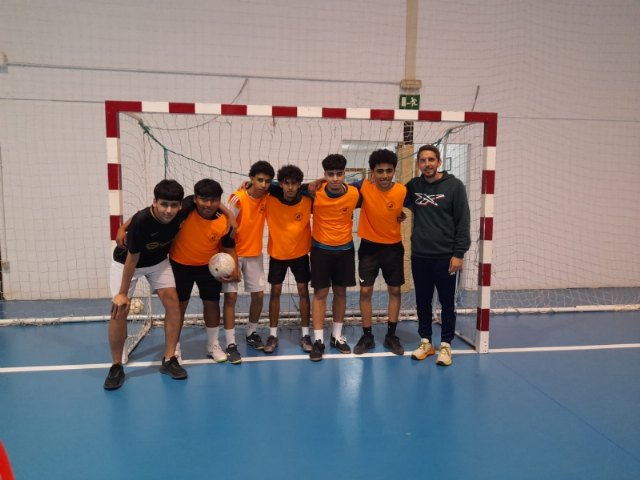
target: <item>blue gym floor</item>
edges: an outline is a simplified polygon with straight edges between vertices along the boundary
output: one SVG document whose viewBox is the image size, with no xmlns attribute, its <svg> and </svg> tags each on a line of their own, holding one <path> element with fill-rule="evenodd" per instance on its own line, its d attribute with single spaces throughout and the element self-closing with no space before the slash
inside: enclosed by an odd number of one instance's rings
<svg viewBox="0 0 640 480">
<path fill-rule="evenodd" d="M 130 357 L 124 387 L 109 393 L 101 387 L 110 363 L 104 322 L 67 323 L 54 326 L 0 326 L 0 440 L 5 444 L 16 479 L 190 479 L 213 478 L 238 479 L 385 479 L 410 478 L 489 479 L 640 479 L 640 312 L 595 313 L 492 316 L 491 354 L 479 355 L 459 340 L 454 343 L 454 363 L 450 368 L 436 366 L 433 356 L 422 362 L 387 354 L 381 345 L 385 326 L 375 326 L 377 346 L 373 353 L 360 357 L 329 352 L 321 363 L 310 362 L 298 345 L 299 329 L 282 329 L 279 350 L 271 356 L 246 350 L 243 327 L 238 327 L 239 349 L 245 360 L 241 365 L 216 364 L 204 357 L 206 337 L 202 327 L 184 328 L 181 344 L 189 379 L 177 382 L 157 372 L 163 343 L 162 328 L 154 328 Z M 416 322 L 401 322 L 398 333 L 408 353 L 417 345 Z M 358 326 L 344 328 L 352 347 L 362 331 Z"/>
</svg>

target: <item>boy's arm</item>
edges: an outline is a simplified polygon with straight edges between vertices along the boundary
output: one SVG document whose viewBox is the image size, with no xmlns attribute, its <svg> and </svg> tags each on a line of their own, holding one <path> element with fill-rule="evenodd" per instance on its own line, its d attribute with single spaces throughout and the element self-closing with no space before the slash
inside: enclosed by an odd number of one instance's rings
<svg viewBox="0 0 640 480">
<path fill-rule="evenodd" d="M 232 210 L 231 210 L 220 201 L 219 208 L 227 218 L 228 224 L 227 229 L 224 234 L 230 234 L 231 238 L 235 238 L 237 232 L 238 226 L 236 216 Z"/>
<path fill-rule="evenodd" d="M 115 240 L 118 247 L 122 248 L 126 248 L 127 241 L 126 238 L 126 234 L 131 222 L 132 218 L 131 216 L 126 222 L 121 225 L 118 229 Z"/>
</svg>

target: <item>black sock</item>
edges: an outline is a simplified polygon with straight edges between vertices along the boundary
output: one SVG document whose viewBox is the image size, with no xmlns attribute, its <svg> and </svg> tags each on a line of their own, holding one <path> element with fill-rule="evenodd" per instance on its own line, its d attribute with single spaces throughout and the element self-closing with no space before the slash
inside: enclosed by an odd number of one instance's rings
<svg viewBox="0 0 640 480">
<path fill-rule="evenodd" d="M 395 336 L 397 324 L 397 322 L 388 322 L 388 328 L 387 333 L 388 335 Z"/>
<path fill-rule="evenodd" d="M 365 335 L 371 335 L 372 333 L 372 327 L 363 327 L 363 331 Z"/>
</svg>

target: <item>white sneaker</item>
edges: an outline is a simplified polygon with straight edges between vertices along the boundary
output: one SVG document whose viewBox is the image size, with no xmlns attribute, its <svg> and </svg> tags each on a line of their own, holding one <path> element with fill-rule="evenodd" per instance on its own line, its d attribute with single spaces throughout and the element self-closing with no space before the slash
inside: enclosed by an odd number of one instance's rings
<svg viewBox="0 0 640 480">
<path fill-rule="evenodd" d="M 436 362 L 439 365 L 445 366 L 449 366 L 452 364 L 452 360 L 451 345 L 446 342 L 442 342 L 440 346 L 439 354 L 438 354 Z"/>
<path fill-rule="evenodd" d="M 213 345 L 207 345 L 207 355 L 212 358 L 215 362 L 220 363 L 225 363 L 228 359 L 227 354 L 223 351 L 220 345 L 217 343 Z"/>
</svg>

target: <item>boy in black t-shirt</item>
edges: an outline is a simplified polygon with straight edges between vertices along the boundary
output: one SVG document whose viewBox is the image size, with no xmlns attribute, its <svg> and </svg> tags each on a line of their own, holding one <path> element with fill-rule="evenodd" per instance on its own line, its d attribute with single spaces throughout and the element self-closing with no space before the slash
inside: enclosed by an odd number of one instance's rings
<svg viewBox="0 0 640 480">
<path fill-rule="evenodd" d="M 187 372 L 179 363 L 175 355 L 175 351 L 180 331 L 180 311 L 173 273 L 168 259 L 168 255 L 172 242 L 179 230 L 182 222 L 191 209 L 183 209 L 184 190 L 180 184 L 174 180 L 161 180 L 154 189 L 154 199 L 151 206 L 137 212 L 132 218 L 127 230 L 126 248 L 116 247 L 113 254 L 110 283 L 113 296 L 111 314 L 108 330 L 108 334 L 113 363 L 104 384 L 104 389 L 113 390 L 121 387 L 124 382 L 125 376 L 122 364 L 122 356 L 127 334 L 127 316 L 129 312 L 130 303 L 138 278 L 146 277 L 152 290 L 157 293 L 165 309 L 165 348 L 160 372 L 170 375 L 174 379 L 187 379 Z"/>
</svg>

